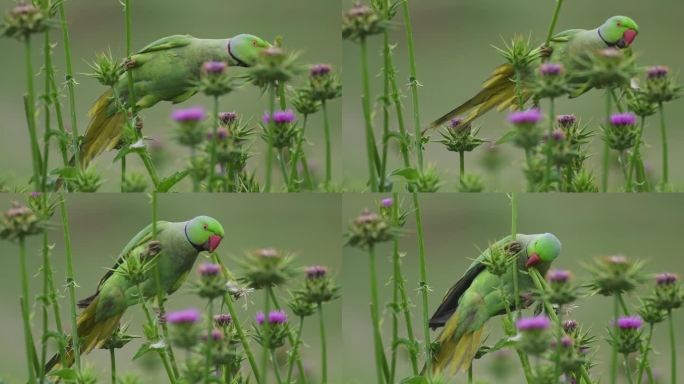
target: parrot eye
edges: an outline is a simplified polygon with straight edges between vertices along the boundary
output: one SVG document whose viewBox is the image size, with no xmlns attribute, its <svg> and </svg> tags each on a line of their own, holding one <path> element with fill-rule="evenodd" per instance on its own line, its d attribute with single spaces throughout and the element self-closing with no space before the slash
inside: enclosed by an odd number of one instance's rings
<svg viewBox="0 0 684 384">
<path fill-rule="evenodd" d="M 252 40 L 252 45 L 255 47 L 257 47 L 257 41 L 256 40 Z"/>
<path fill-rule="evenodd" d="M 621 21 L 617 21 L 617 23 L 616 23 L 618 27 L 621 27 L 622 25 Z"/>
<path fill-rule="evenodd" d="M 203 227 L 206 231 L 208 229 L 208 225 L 207 224 L 203 224 Z"/>
</svg>

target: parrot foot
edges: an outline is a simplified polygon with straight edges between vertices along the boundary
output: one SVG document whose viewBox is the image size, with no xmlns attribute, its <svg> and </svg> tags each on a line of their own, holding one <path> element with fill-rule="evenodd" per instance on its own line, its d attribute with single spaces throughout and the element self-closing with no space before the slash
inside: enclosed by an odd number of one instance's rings
<svg viewBox="0 0 684 384">
<path fill-rule="evenodd" d="M 552 54 L 554 50 L 551 46 L 545 46 L 547 45 L 540 47 L 540 55 L 543 60 L 544 61 L 548 60 Z"/>
<path fill-rule="evenodd" d="M 145 256 L 149 257 L 153 257 L 159 254 L 162 248 L 161 245 L 162 244 L 158 241 L 150 241 L 148 244 Z"/>
<path fill-rule="evenodd" d="M 137 67 L 138 65 L 137 61 L 135 59 L 128 57 L 130 58 L 125 58 L 123 62 L 123 67 L 127 70 L 129 70 Z"/>
<path fill-rule="evenodd" d="M 522 250 L 522 246 L 520 242 L 514 241 L 510 242 L 504 246 L 505 251 L 510 255 L 514 255 L 518 253 Z"/>
</svg>

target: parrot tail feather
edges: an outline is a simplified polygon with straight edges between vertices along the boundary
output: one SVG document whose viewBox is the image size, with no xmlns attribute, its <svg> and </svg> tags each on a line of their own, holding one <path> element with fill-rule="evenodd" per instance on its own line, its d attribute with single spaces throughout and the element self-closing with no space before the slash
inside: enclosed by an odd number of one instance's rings
<svg viewBox="0 0 684 384">
<path fill-rule="evenodd" d="M 118 110 L 112 113 L 113 104 L 113 95 L 110 89 L 99 97 L 89 112 L 91 120 L 85 134 L 80 152 L 80 159 L 82 167 L 86 167 L 94 157 L 106 150 L 110 150 L 116 147 L 122 135 L 122 127 L 125 120 L 125 114 Z"/>
<path fill-rule="evenodd" d="M 432 368 L 433 374 L 438 375 L 445 371 L 452 376 L 456 375 L 460 371 L 467 371 L 469 368 L 479 348 L 482 339 L 483 327 L 473 331 L 467 331 L 459 337 L 453 337 L 458 325 L 458 315 L 454 315 L 445 326 L 445 328 L 439 338 L 440 346 L 439 351 L 434 357 Z"/>
<path fill-rule="evenodd" d="M 81 354 L 85 354 L 97 347 L 101 347 L 109 338 L 116 329 L 123 314 L 123 312 L 103 320 L 96 321 L 95 316 L 95 311 L 97 306 L 98 298 L 95 298 L 91 303 L 79 316 L 77 320 L 77 330 L 80 341 L 79 345 Z M 45 372 L 49 372 L 53 370 L 58 369 L 62 366 L 61 354 L 57 353 L 46 363 Z M 75 359 L 72 342 L 72 338 L 70 335 L 67 340 L 65 362 L 68 367 L 74 364 Z"/>
<path fill-rule="evenodd" d="M 463 125 L 469 123 L 496 107 L 499 111 L 509 107 L 516 101 L 515 88 L 515 84 L 512 79 L 514 72 L 512 65 L 508 64 L 503 64 L 496 68 L 487 80 L 483 84 L 482 89 L 473 97 L 461 105 L 450 111 L 430 124 L 430 128 L 436 128 L 446 123 L 453 118 L 460 117 Z"/>
</svg>

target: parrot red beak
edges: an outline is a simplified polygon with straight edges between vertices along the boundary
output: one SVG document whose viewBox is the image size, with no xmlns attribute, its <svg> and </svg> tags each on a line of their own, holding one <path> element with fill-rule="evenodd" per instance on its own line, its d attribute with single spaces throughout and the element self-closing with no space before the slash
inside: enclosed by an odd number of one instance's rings
<svg viewBox="0 0 684 384">
<path fill-rule="evenodd" d="M 206 247 L 207 247 L 209 252 L 214 252 L 215 250 L 219 245 L 222 240 L 222 237 L 217 235 L 214 235 L 210 236 L 205 246 Z"/>
<path fill-rule="evenodd" d="M 638 32 L 632 29 L 627 29 L 623 34 L 622 39 L 618 42 L 618 46 L 621 48 L 626 48 L 630 46 L 632 44 L 638 33 Z"/>
<path fill-rule="evenodd" d="M 529 268 L 536 265 L 541 261 L 540 257 L 536 253 L 532 253 L 528 258 L 526 264 L 526 268 Z"/>
</svg>

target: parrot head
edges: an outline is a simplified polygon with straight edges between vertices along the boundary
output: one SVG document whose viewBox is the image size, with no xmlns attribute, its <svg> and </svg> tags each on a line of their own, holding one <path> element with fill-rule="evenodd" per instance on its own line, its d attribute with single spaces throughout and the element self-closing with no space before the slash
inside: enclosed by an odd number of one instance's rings
<svg viewBox="0 0 684 384">
<path fill-rule="evenodd" d="M 561 249 L 561 244 L 558 238 L 550 232 L 535 236 L 537 237 L 529 243 L 527 249 L 528 258 L 526 264 L 527 268 L 534 266 L 542 262 L 549 263 L 553 261 L 560 253 Z"/>
<path fill-rule="evenodd" d="M 185 229 L 186 236 L 195 248 L 213 252 L 218 247 L 224 236 L 224 229 L 218 221 L 208 216 L 198 216 L 187 222 Z"/>
<path fill-rule="evenodd" d="M 630 47 L 639 32 L 639 28 L 635 21 L 628 17 L 624 16 L 613 16 L 604 22 L 599 28 L 599 33 L 601 37 L 607 44 L 616 46 L 622 49 Z"/>
<path fill-rule="evenodd" d="M 229 55 L 237 62 L 239 66 L 248 67 L 254 65 L 260 52 L 264 49 L 272 46 L 270 43 L 256 36 L 247 34 L 239 34 L 229 39 L 227 47 Z"/>
</svg>

